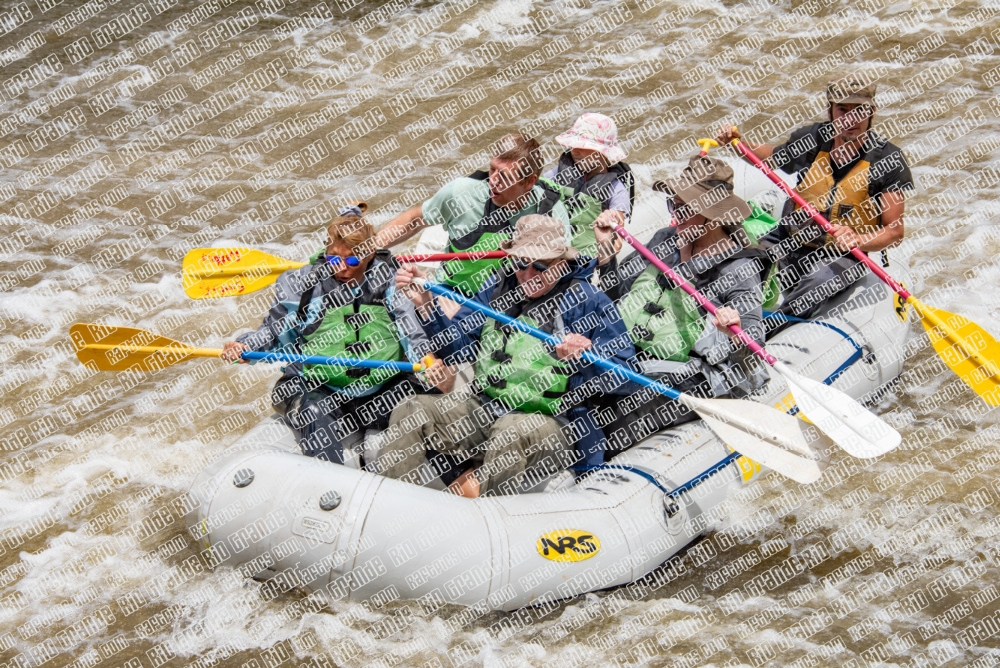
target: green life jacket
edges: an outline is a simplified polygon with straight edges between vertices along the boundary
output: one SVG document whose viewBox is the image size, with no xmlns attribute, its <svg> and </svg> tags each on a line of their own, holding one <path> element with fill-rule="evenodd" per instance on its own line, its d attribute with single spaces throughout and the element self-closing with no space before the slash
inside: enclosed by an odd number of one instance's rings
<svg viewBox="0 0 1000 668">
<path fill-rule="evenodd" d="M 615 181 L 619 181 L 629 189 L 631 203 L 634 207 L 634 180 L 630 167 L 621 161 L 610 166 L 607 173 L 598 175 L 585 181 L 568 150 L 561 155 L 554 179 L 543 178 L 539 180 L 559 192 L 570 217 L 570 223 L 573 231 L 572 246 L 582 254 L 591 257 L 597 257 L 597 244 L 592 222 L 603 212 L 603 202 L 608 198 L 609 190 Z"/>
<path fill-rule="evenodd" d="M 744 227 L 754 243 L 758 243 L 761 238 L 769 232 L 778 224 L 778 220 L 766 212 L 750 199 L 748 203 L 752 210 L 751 216 L 744 221 Z M 777 303 L 780 296 L 780 284 L 777 265 L 772 262 L 762 284 L 763 296 L 763 308 L 768 311 Z"/>
<path fill-rule="evenodd" d="M 672 282 L 653 265 L 649 265 L 636 279 L 627 295 L 620 301 L 619 310 L 636 347 L 659 359 L 681 362 L 688 361 L 691 349 L 704 330 L 704 319 L 695 300 L 682 290 L 674 288 Z"/>
<path fill-rule="evenodd" d="M 658 359 L 687 363 L 692 348 L 705 329 L 705 317 L 695 299 L 679 288 L 655 266 L 649 265 L 636 278 L 627 294 L 620 301 L 619 310 L 635 346 Z M 773 270 L 766 252 L 758 248 L 744 248 L 729 256 L 723 263 L 739 259 L 755 260 L 760 264 L 762 278 Z M 711 285 L 718 273 L 721 263 L 701 275 L 699 283 Z"/>
<path fill-rule="evenodd" d="M 306 323 L 301 332 L 304 343 L 300 347 L 302 353 L 308 355 L 351 357 L 369 360 L 403 361 L 404 355 L 395 324 L 390 315 L 386 292 L 392 283 L 398 264 L 387 250 L 379 250 L 366 272 L 366 279 L 358 294 L 354 295 L 350 287 L 338 281 L 327 273 L 313 288 L 304 291 L 296 314 L 297 322 Z M 303 365 L 303 376 L 321 381 L 329 386 L 368 389 L 377 387 L 399 372 L 393 370 L 348 368 L 323 365 Z M 310 318 L 310 310 L 316 306 L 320 309 L 314 318 Z M 313 274 L 318 274 L 319 264 Z"/>
<path fill-rule="evenodd" d="M 485 205 L 484 213 L 475 229 L 462 237 L 450 241 L 449 252 L 497 251 L 501 249 L 501 243 L 511 237 L 510 211 L 497 206 L 488 198 Z M 442 266 L 445 276 L 444 283 L 469 296 L 475 295 L 500 264 L 502 259 L 485 259 L 474 261 L 446 261 Z M 537 207 L 537 214 L 548 215 L 560 200 L 559 193 L 544 184 L 539 183 L 543 190 L 543 196 Z M 485 181 L 488 177 L 488 172 L 476 171 L 469 178 Z"/>
<path fill-rule="evenodd" d="M 552 355 L 539 339 L 488 319 L 483 326 L 480 338 L 480 349 L 476 364 L 476 382 L 488 396 L 522 412 L 554 415 L 560 411 L 562 397 L 568 390 L 569 379 L 573 372 Z M 507 310 L 508 314 L 529 325 L 560 337 L 564 329 L 559 307 L 562 295 L 580 281 L 573 279 L 564 283 L 535 303 L 526 305 L 522 302 Z M 542 320 L 521 314 L 522 306 L 531 314 L 545 314 Z M 499 286 L 491 299 L 491 305 L 503 294 Z"/>
</svg>

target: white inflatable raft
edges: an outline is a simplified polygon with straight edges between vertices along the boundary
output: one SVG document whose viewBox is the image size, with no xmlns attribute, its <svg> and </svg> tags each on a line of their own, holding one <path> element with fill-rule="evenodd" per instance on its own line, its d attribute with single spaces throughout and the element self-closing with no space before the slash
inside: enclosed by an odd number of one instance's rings
<svg viewBox="0 0 1000 668">
<path fill-rule="evenodd" d="M 302 457 L 290 433 L 276 417 L 259 425 L 195 479 L 190 492 L 189 531 L 217 563 L 239 567 L 244 574 L 262 579 L 275 592 L 296 587 L 341 599 L 360 600 L 392 596 L 508 610 L 631 582 L 651 572 L 704 533 L 723 527 L 731 503 L 744 504 L 754 498 L 753 482 L 761 467 L 731 452 L 701 421 L 657 433 L 612 460 L 607 467 L 554 491 L 470 500 L 351 468 Z M 769 350 L 805 376 L 832 383 L 854 397 L 863 397 L 902 372 L 900 351 L 910 323 L 891 293 L 871 274 L 833 301 L 821 321 L 793 324 L 768 341 Z M 788 392 L 780 377 L 774 376 L 760 402 L 788 409 Z"/>
</svg>

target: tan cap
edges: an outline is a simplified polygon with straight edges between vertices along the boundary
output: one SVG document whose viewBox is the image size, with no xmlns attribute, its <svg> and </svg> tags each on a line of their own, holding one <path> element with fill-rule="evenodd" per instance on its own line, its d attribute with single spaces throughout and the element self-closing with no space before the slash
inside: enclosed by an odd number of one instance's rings
<svg viewBox="0 0 1000 668">
<path fill-rule="evenodd" d="M 863 104 L 875 106 L 876 83 L 856 74 L 846 74 L 829 82 L 827 88 L 827 99 L 830 104 Z"/>
<path fill-rule="evenodd" d="M 512 256 L 529 261 L 563 259 L 574 259 L 580 255 L 577 249 L 567 245 L 564 224 L 556 219 L 538 214 L 530 214 L 522 217 L 516 222 L 512 239 L 501 242 L 501 248 Z"/>
<path fill-rule="evenodd" d="M 692 157 L 688 165 L 677 178 L 653 183 L 653 189 L 677 196 L 687 205 L 693 214 L 702 214 L 706 219 L 725 223 L 740 224 L 752 214 L 752 210 L 744 200 L 734 194 L 734 170 L 721 159 L 698 155 Z"/>
</svg>

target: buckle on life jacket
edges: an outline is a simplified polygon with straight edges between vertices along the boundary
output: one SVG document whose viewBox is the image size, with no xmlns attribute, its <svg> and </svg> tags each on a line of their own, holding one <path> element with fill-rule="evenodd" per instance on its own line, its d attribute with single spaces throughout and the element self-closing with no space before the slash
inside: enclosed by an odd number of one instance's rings
<svg viewBox="0 0 1000 668">
<path fill-rule="evenodd" d="M 505 389 L 507 386 L 507 380 L 503 378 L 499 378 L 495 376 L 489 375 L 487 377 L 487 381 L 490 386 L 500 389 Z"/>
<path fill-rule="evenodd" d="M 344 315 L 344 322 L 356 329 L 356 330 L 372 321 L 373 315 L 369 312 L 360 312 L 358 313 L 349 313 Z"/>
<path fill-rule="evenodd" d="M 346 370 L 345 375 L 349 378 L 355 379 L 362 378 L 367 376 L 371 374 L 371 369 L 365 368 L 352 368 Z"/>
<path fill-rule="evenodd" d="M 559 399 L 567 393 L 563 392 L 547 391 L 543 391 L 542 394 L 543 398 L 552 399 Z"/>
<path fill-rule="evenodd" d="M 665 309 L 657 304 L 651 302 L 647 302 L 643 307 L 643 310 L 647 313 L 654 316 L 659 315 L 663 313 Z"/>
<path fill-rule="evenodd" d="M 645 328 L 640 325 L 634 326 L 632 331 L 637 339 L 647 341 L 652 341 L 654 337 L 652 332 Z"/>
<path fill-rule="evenodd" d="M 571 370 L 561 367 L 553 366 L 548 368 L 550 368 L 550 372 L 557 375 L 570 376 L 574 374 Z"/>
<path fill-rule="evenodd" d="M 491 359 L 496 362 L 501 363 L 505 363 L 510 361 L 514 358 L 511 355 L 500 350 L 494 350 L 491 354 Z"/>
<path fill-rule="evenodd" d="M 368 353 L 372 348 L 372 343 L 368 341 L 359 341 L 345 344 L 345 351 L 350 354 Z"/>
</svg>

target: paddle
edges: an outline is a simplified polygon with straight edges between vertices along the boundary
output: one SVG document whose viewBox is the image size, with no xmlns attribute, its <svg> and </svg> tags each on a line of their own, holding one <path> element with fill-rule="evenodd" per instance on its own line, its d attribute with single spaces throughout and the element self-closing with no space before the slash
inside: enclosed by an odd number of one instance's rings
<svg viewBox="0 0 1000 668">
<path fill-rule="evenodd" d="M 786 382 L 794 400 L 806 417 L 838 445 L 851 455 L 861 458 L 876 457 L 897 447 L 901 442 L 900 434 L 843 392 L 795 373 L 790 366 L 778 360 L 755 341 L 739 325 L 729 325 L 729 329 L 738 337 L 740 341 L 772 367 Z M 669 277 L 674 283 L 691 296 L 708 312 L 715 316 L 717 307 L 621 226 L 616 226 L 617 233 L 658 269 Z"/>
<path fill-rule="evenodd" d="M 857 247 L 850 251 L 857 260 L 863 263 L 917 312 L 935 350 L 948 367 L 991 406 L 1000 406 L 1000 343 L 982 327 L 960 315 L 927 306 L 910 293 Z M 753 164 L 809 214 L 814 221 L 830 234 L 834 228 L 821 214 L 759 159 L 751 150 L 737 139 L 733 139 L 732 144 L 747 160 Z"/>
<path fill-rule="evenodd" d="M 815 453 L 808 443 L 820 436 L 803 421 L 771 408 L 749 401 L 725 399 L 701 399 L 678 391 L 635 372 L 623 366 L 604 359 L 588 351 L 583 351 L 582 359 L 603 369 L 613 372 L 680 402 L 697 413 L 723 441 L 733 449 L 762 464 L 802 484 L 808 484 L 819 479 L 821 470 L 817 461 L 807 458 Z M 442 286 L 415 278 L 415 284 L 554 346 L 561 342 L 557 338 Z"/>
<path fill-rule="evenodd" d="M 191 357 L 220 357 L 222 349 L 197 348 L 138 328 L 108 326 L 94 324 L 76 323 L 70 329 L 70 336 L 77 350 L 78 359 L 84 364 L 102 371 L 152 371 L 181 362 Z M 389 369 L 401 372 L 421 372 L 431 365 L 430 355 L 418 364 L 399 362 L 267 352 L 244 351 L 241 355 L 241 359 L 271 362 L 280 362 L 376 369 Z"/>
<path fill-rule="evenodd" d="M 257 250 L 245 248 L 198 248 L 187 252 L 182 263 L 182 275 L 185 292 L 192 299 L 219 298 L 251 293 L 273 284 L 282 272 L 301 267 L 308 263 L 289 261 Z M 401 262 L 429 262 L 454 260 L 468 261 L 505 258 L 507 253 L 502 251 L 400 255 L 396 259 Z"/>
</svg>

